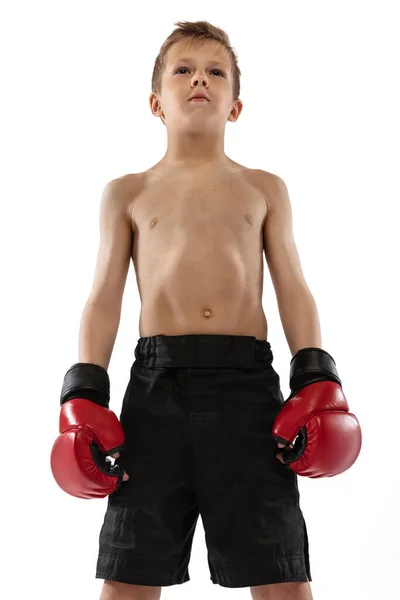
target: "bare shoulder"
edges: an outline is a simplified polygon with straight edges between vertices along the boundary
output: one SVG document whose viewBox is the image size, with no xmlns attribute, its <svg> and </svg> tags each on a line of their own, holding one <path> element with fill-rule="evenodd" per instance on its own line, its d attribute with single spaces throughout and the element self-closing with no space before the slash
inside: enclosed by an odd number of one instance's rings
<svg viewBox="0 0 400 600">
<path fill-rule="evenodd" d="M 136 173 L 130 174 L 123 175 L 112 180 L 108 182 L 105 188 L 107 190 L 114 193 L 117 198 L 120 198 L 120 201 L 127 200 L 135 195 L 143 184 L 144 177 L 145 173 Z"/>
<path fill-rule="evenodd" d="M 252 175 L 257 186 L 258 185 L 263 192 L 268 209 L 272 208 L 273 204 L 283 197 L 288 197 L 288 193 L 286 185 L 283 179 L 276 174 L 260 169 L 251 169 Z"/>
<path fill-rule="evenodd" d="M 134 205 L 137 197 L 144 187 L 146 178 L 144 173 L 130 173 L 113 179 L 107 183 L 103 191 L 102 202 L 105 205 L 112 205 L 115 210 L 123 213 L 133 225 L 132 218 Z"/>
</svg>

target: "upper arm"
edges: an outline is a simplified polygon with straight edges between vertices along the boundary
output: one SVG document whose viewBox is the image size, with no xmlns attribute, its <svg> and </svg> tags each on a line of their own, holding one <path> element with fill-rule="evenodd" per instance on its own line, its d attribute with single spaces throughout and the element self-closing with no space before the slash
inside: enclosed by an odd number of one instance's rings
<svg viewBox="0 0 400 600">
<path fill-rule="evenodd" d="M 100 209 L 100 240 L 93 284 L 89 297 L 88 302 L 98 305 L 108 310 L 120 311 L 130 262 L 133 236 L 132 227 L 127 210 L 130 194 L 130 187 L 124 178 L 119 178 L 109 182 L 105 187 L 101 196 Z"/>
<path fill-rule="evenodd" d="M 278 301 L 287 292 L 299 287 L 308 288 L 304 276 L 293 233 L 292 210 L 287 187 L 283 180 L 276 175 L 268 174 L 265 187 L 267 206 L 267 215 L 264 223 L 263 236 L 265 254 L 272 281 Z"/>
</svg>

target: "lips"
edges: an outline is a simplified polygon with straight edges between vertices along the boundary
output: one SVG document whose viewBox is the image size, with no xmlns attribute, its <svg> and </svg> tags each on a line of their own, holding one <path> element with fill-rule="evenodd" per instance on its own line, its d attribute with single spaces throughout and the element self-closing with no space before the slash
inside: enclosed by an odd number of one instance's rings
<svg viewBox="0 0 400 600">
<path fill-rule="evenodd" d="M 190 100 L 197 99 L 209 100 L 208 99 L 205 95 L 201 94 L 197 94 L 199 95 L 195 95 L 190 98 Z"/>
</svg>

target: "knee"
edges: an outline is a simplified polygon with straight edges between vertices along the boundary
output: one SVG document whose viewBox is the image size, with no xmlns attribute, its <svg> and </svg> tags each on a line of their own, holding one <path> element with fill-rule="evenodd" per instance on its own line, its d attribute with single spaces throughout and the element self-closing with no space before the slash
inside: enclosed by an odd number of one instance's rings
<svg viewBox="0 0 400 600">
<path fill-rule="evenodd" d="M 311 587 L 309 582 L 293 582 L 285 583 L 271 584 L 251 587 L 251 593 L 253 600 L 313 600 L 312 596 Z"/>
<path fill-rule="evenodd" d="M 119 582 L 104 580 L 103 588 L 100 600 L 159 600 L 161 595 L 161 587 L 149 586 L 144 586 L 133 584 L 128 584 Z"/>
</svg>

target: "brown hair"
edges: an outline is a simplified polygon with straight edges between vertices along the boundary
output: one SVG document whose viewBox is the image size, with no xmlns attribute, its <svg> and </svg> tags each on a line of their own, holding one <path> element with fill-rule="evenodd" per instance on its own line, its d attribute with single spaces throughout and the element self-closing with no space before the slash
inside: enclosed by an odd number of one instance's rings
<svg viewBox="0 0 400 600">
<path fill-rule="evenodd" d="M 214 40 L 220 43 L 228 52 L 231 63 L 232 74 L 233 78 L 233 100 L 235 101 L 239 98 L 240 92 L 240 80 L 241 72 L 237 62 L 237 56 L 235 51 L 232 47 L 227 33 L 221 29 L 212 25 L 207 21 L 197 21 L 195 22 L 182 21 L 174 23 L 177 27 L 167 38 L 164 42 L 155 61 L 152 78 L 152 92 L 161 93 L 161 87 L 162 77 L 165 66 L 165 58 L 168 51 L 173 44 L 179 41 L 186 39 L 201 42 L 205 40 Z"/>
</svg>

